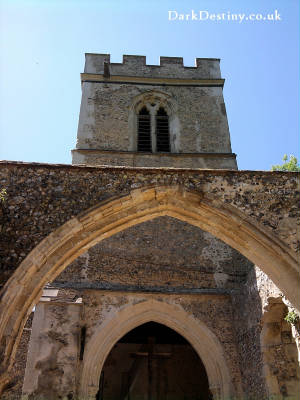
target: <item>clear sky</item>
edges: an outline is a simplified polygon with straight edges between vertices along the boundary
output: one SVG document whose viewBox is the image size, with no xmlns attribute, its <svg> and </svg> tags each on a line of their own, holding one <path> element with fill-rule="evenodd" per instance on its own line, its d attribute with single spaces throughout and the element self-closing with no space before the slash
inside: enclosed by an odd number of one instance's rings
<svg viewBox="0 0 300 400">
<path fill-rule="evenodd" d="M 239 169 L 269 170 L 271 165 L 281 163 L 283 153 L 299 155 L 299 0 L 206 0 L 119 0 L 0 0 L 1 29 L 0 94 L 0 159 L 57 163 L 71 163 L 70 150 L 75 147 L 81 94 L 79 73 L 84 71 L 84 52 L 101 53 L 110 53 L 112 62 L 121 62 L 123 54 L 146 55 L 148 64 L 159 64 L 159 56 L 182 56 L 186 66 L 193 66 L 195 57 L 206 57 L 221 58 L 222 75 L 226 80 L 224 90 L 233 150 L 237 155 Z M 240 13 L 246 16 L 260 14 L 264 17 L 272 13 L 277 20 L 250 20 L 236 21 L 228 20 L 228 14 Z M 171 9 L 179 14 L 203 11 L 201 20 L 168 20 L 168 13 Z M 225 19 L 216 21 L 204 19 L 208 15 L 225 13 Z"/>
</svg>

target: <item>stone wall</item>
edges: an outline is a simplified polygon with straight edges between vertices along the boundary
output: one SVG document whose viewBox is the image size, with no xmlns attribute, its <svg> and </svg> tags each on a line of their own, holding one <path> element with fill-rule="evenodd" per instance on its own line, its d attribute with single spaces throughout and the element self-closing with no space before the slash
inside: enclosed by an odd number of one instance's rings
<svg viewBox="0 0 300 400">
<path fill-rule="evenodd" d="M 50 302 L 41 302 L 37 305 L 34 317 L 30 341 L 25 375 L 23 389 L 23 395 L 25 399 L 29 394 L 31 398 L 43 398 L 51 400 L 62 398 L 74 399 L 76 388 L 78 384 L 76 371 L 79 362 L 80 340 L 80 334 L 81 304 L 73 304 Z"/>
<path fill-rule="evenodd" d="M 20 342 L 18 348 L 15 360 L 14 365 L 10 373 L 12 379 L 6 387 L 4 391 L 1 395 L 1 400 L 17 400 L 21 399 L 24 377 L 26 366 L 28 349 L 32 328 L 33 312 L 28 319 L 24 328 Z"/>
<path fill-rule="evenodd" d="M 262 313 L 261 300 L 257 286 L 255 271 L 253 267 L 249 272 L 248 278 L 244 285 L 241 285 L 241 290 L 232 297 L 234 312 L 234 322 L 236 333 L 239 356 L 239 361 L 243 384 L 244 391 L 249 396 L 249 400 L 267 399 L 267 389 L 264 375 L 263 362 L 263 358 L 260 340 Z"/>
<path fill-rule="evenodd" d="M 152 167 L 189 168 L 214 169 L 226 169 L 233 170 L 237 169 L 235 154 L 216 153 L 188 154 L 170 154 L 172 153 L 143 154 L 136 152 L 106 151 L 90 149 L 81 149 L 77 150 L 72 150 L 72 163 L 75 164 L 98 165 L 106 165 L 117 166 L 124 165 L 132 167 Z"/>
<path fill-rule="evenodd" d="M 169 292 L 190 292 L 213 291 L 229 293 L 233 290 L 239 290 L 241 283 L 245 282 L 249 270 L 253 268 L 252 263 L 235 250 L 210 234 L 198 228 L 170 217 L 160 217 L 127 229 L 103 241 L 78 258 L 63 271 L 51 285 L 55 287 L 108 289 Z"/>
<path fill-rule="evenodd" d="M 135 125 L 131 126 L 129 121 L 130 111 L 136 97 L 153 92 L 153 97 L 156 91 L 162 92 L 166 98 L 176 99 L 175 109 L 179 127 L 176 129 L 178 145 L 176 153 L 231 153 L 229 133 L 227 119 L 221 87 L 166 87 L 158 88 L 154 86 L 140 87 L 128 84 L 112 84 L 105 83 L 83 82 L 83 93 L 76 149 L 82 149 L 128 151 L 136 151 L 134 144 L 134 138 L 137 134 Z M 144 162 L 147 163 L 147 157 Z"/>
<path fill-rule="evenodd" d="M 7 199 L 1 207 L 1 284 L 3 285 L 26 256 L 40 241 L 72 217 L 103 201 L 116 196 L 126 195 L 130 190 L 149 185 L 181 185 L 190 190 L 195 190 L 203 194 L 207 193 L 225 204 L 233 206 L 257 223 L 265 227 L 290 246 L 295 251 L 299 251 L 299 242 L 297 237 L 296 224 L 299 212 L 298 204 L 299 192 L 299 182 L 297 173 L 233 171 L 213 171 L 162 169 L 147 169 L 84 167 L 76 166 L 2 162 L 0 166 L 0 185 L 7 190 Z"/>
<path fill-rule="evenodd" d="M 2 207 L 1 223 L 2 283 L 8 278 L 30 251 L 44 238 L 68 220 L 104 200 L 127 194 L 130 190 L 149 185 L 178 185 L 211 196 L 225 204 L 232 206 L 257 223 L 264 226 L 293 249 L 298 251 L 295 230 L 297 213 L 298 177 L 296 173 L 264 172 L 212 171 L 162 169 L 106 168 L 13 163 L 1 163 L 1 187 L 7 188 L 7 198 Z M 245 280 L 246 273 L 251 270 L 250 264 L 234 250 L 199 229 L 165 217 L 131 228 L 90 249 L 91 264 L 83 280 L 86 285 L 94 273 L 96 283 L 104 284 L 110 282 L 112 288 L 127 285 L 127 290 L 140 287 L 142 280 L 150 289 L 158 283 L 165 291 L 170 287 L 186 291 L 200 288 L 231 291 Z M 265 387 L 261 377 L 261 351 L 259 344 L 260 298 L 254 281 L 248 282 L 249 292 L 233 299 L 234 309 L 232 320 L 238 319 L 242 325 L 236 325 L 236 355 L 240 354 L 243 387 L 252 394 L 257 390 L 264 394 Z M 62 283 L 70 279 L 72 270 L 85 265 L 87 254 L 71 265 L 58 279 Z M 131 263 L 124 277 L 122 271 L 127 261 L 121 257 L 125 250 L 129 250 Z M 170 240 L 157 232 L 162 226 L 170 232 Z M 186 247 L 180 247 L 181 243 L 174 238 L 180 237 L 183 231 L 186 238 Z M 215 273 L 230 275 L 225 281 L 215 279 Z M 133 257 L 135 247 L 139 247 L 141 259 Z M 130 246 L 124 247 L 123 239 L 135 241 Z M 101 256 L 103 268 L 97 270 Z M 216 313 L 209 316 L 214 322 Z M 147 240 L 156 240 L 148 246 Z M 194 260 L 189 265 L 187 259 Z M 164 264 L 157 267 L 156 262 Z M 154 253 L 154 246 L 159 249 Z M 79 280 L 82 285 L 82 274 Z M 83 286 L 82 290 L 90 290 Z M 218 262 L 221 269 L 217 270 Z M 112 274 L 113 270 L 120 273 Z"/>
<path fill-rule="evenodd" d="M 233 386 L 232 390 L 238 399 L 242 398 L 241 377 L 238 365 L 238 358 L 235 335 L 232 325 L 232 310 L 230 297 L 222 295 L 186 295 L 148 294 L 113 292 L 108 293 L 104 291 L 80 290 L 77 294 L 83 297 L 83 304 L 68 304 L 49 302 L 39 304 L 35 317 L 29 351 L 30 351 L 24 383 L 23 394 L 31 399 L 35 399 L 47 394 L 47 399 L 56 399 L 58 395 L 71 399 L 76 397 L 76 393 L 80 392 L 80 383 L 83 378 L 81 374 L 83 363 L 88 361 L 85 355 L 90 346 L 90 342 L 101 328 L 111 321 L 120 310 L 130 310 L 132 305 L 151 300 L 157 301 L 175 306 L 182 310 L 186 315 L 186 322 L 188 326 L 190 318 L 205 324 L 218 339 L 222 346 L 226 363 L 229 369 L 229 375 Z M 80 359 L 80 331 L 79 324 L 86 327 L 86 331 L 83 360 Z"/>
<path fill-rule="evenodd" d="M 291 399 L 296 399 L 299 394 L 300 373 L 297 352 L 297 347 L 291 331 L 291 327 L 284 319 L 288 310 L 283 302 L 284 296 L 269 277 L 257 267 L 249 270 L 247 281 L 241 285 L 241 290 L 232 296 L 234 311 L 234 325 L 235 325 L 244 392 L 248 394 L 249 399 L 280 399 L 284 398 Z"/>
</svg>

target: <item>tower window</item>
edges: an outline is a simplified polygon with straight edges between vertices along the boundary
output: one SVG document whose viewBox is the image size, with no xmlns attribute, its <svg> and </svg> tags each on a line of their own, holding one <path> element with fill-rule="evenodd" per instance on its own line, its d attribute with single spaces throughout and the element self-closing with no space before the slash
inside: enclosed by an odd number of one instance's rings
<svg viewBox="0 0 300 400">
<path fill-rule="evenodd" d="M 156 151 L 159 152 L 170 152 L 169 133 L 169 119 L 167 114 L 164 109 L 160 107 L 156 115 Z"/>
<path fill-rule="evenodd" d="M 138 115 L 138 151 L 147 152 L 152 152 L 151 133 L 150 113 L 149 112 L 146 107 L 143 107 L 140 111 Z"/>
</svg>

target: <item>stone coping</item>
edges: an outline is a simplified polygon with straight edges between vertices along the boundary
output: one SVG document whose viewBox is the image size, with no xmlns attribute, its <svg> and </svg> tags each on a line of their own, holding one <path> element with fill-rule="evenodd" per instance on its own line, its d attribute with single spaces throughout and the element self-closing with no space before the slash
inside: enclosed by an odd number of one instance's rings
<svg viewBox="0 0 300 400">
<path fill-rule="evenodd" d="M 213 79 L 181 78 L 155 77 L 131 76 L 116 74 L 117 75 L 112 74 L 108 77 L 102 74 L 93 73 L 89 73 L 85 72 L 80 74 L 81 82 L 95 82 L 107 84 L 110 83 L 115 83 L 122 84 L 126 83 L 131 84 L 164 85 L 171 86 L 202 86 L 207 87 L 211 86 L 216 87 L 223 87 L 226 79 Z"/>
<path fill-rule="evenodd" d="M 170 157 L 179 158 L 185 157 L 185 158 L 189 157 L 200 158 L 209 158 L 214 157 L 218 158 L 222 157 L 229 158 L 233 157 L 236 158 L 236 153 L 213 153 L 209 152 L 195 153 L 182 153 L 160 152 L 153 153 L 151 152 L 129 151 L 114 150 L 92 149 L 88 149 L 77 148 L 70 151 L 73 152 L 92 153 L 114 154 L 119 155 L 117 154 L 128 155 L 146 156 L 159 157 Z"/>
<path fill-rule="evenodd" d="M 196 169 L 188 168 L 159 167 L 141 167 L 119 166 L 94 165 L 76 164 L 57 164 L 37 162 L 32 162 L 9 160 L 0 160 L 0 168 L 18 167 L 29 168 L 38 168 L 61 169 L 71 169 L 75 170 L 78 169 L 112 171 L 120 171 L 145 172 L 170 172 L 197 172 L 202 174 L 229 175 L 241 175 L 245 174 L 260 175 L 283 175 L 288 174 L 291 176 L 300 176 L 300 172 L 280 171 L 249 170 L 216 169 L 206 169 L 200 168 Z"/>
</svg>

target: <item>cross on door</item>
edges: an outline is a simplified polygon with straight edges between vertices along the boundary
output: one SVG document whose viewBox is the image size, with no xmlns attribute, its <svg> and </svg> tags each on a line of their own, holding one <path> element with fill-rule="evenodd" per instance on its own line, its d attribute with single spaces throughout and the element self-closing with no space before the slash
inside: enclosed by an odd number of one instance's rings
<svg viewBox="0 0 300 400">
<path fill-rule="evenodd" d="M 154 351 L 155 339 L 154 337 L 148 337 L 148 343 L 147 350 L 149 351 L 141 351 L 134 353 L 131 354 L 132 357 L 137 358 L 147 357 L 148 363 L 147 362 L 148 370 L 148 397 L 147 395 L 148 400 L 153 400 L 153 360 L 156 359 L 164 359 L 169 358 L 171 357 L 171 353 L 155 353 Z"/>
</svg>

